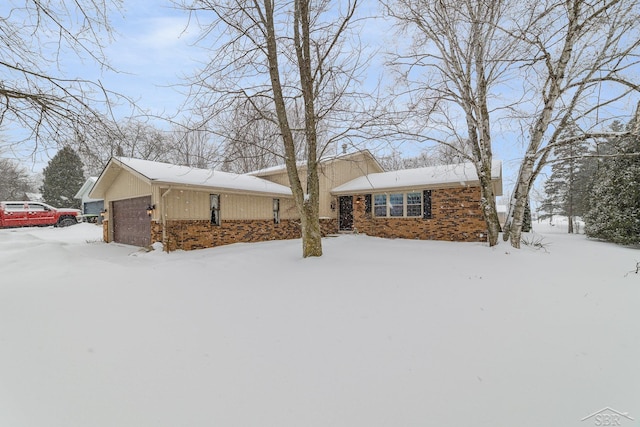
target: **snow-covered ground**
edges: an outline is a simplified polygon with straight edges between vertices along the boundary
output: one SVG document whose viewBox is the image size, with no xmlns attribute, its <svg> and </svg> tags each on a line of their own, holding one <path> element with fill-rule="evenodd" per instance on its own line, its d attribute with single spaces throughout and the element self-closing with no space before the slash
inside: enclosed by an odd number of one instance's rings
<svg viewBox="0 0 640 427">
<path fill-rule="evenodd" d="M 324 257 L 302 260 L 299 240 L 237 245 L 189 252 L 141 252 L 130 246 L 101 243 L 101 229 L 88 223 L 66 228 L 0 229 L 0 427 L 394 426 L 526 427 L 598 425 L 596 416 L 580 420 L 607 407 L 635 419 L 619 418 L 620 425 L 638 425 L 640 418 L 640 275 L 633 273 L 640 258 L 640 251 L 562 233 L 561 228 L 542 225 L 545 249 L 526 247 L 518 251 L 503 243 L 492 249 L 483 244 L 379 239 L 356 234 L 324 239 Z"/>
</svg>

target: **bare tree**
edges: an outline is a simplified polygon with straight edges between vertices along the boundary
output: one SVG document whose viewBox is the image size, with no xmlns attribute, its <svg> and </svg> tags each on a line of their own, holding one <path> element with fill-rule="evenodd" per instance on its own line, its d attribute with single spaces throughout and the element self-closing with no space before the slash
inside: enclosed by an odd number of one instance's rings
<svg viewBox="0 0 640 427">
<path fill-rule="evenodd" d="M 319 209 L 318 163 L 324 153 L 346 138 L 355 136 L 379 117 L 366 105 L 371 97 L 355 90 L 368 59 L 363 54 L 356 32 L 359 24 L 355 17 L 360 1 L 350 0 L 345 2 L 300 0 L 279 1 L 267 0 L 199 0 L 182 0 L 179 5 L 190 12 L 204 30 L 199 43 L 211 48 L 212 56 L 209 63 L 192 84 L 192 98 L 209 107 L 210 116 L 214 117 L 240 103 L 250 104 L 254 113 L 277 127 L 291 188 L 301 223 L 303 257 L 322 255 Z M 306 176 L 301 179 L 297 163 L 299 139 L 304 139 Z M 300 120 L 296 120 L 297 112 L 302 112 Z"/>
<path fill-rule="evenodd" d="M 260 98 L 250 101 L 246 99 L 237 99 L 232 108 L 227 112 L 215 118 L 215 127 L 224 141 L 224 170 L 240 173 L 245 173 L 284 163 L 284 152 L 281 140 L 279 126 L 271 120 L 265 120 L 263 111 L 268 111 L 272 104 L 271 100 Z M 299 161 L 304 159 L 302 148 L 304 141 L 299 133 L 295 133 L 296 157 Z M 296 120 L 299 116 L 292 115 L 292 120 Z"/>
<path fill-rule="evenodd" d="M 219 146 L 213 141 L 214 135 L 210 132 L 200 127 L 192 127 L 190 123 L 186 122 L 180 126 L 176 126 L 168 137 L 168 151 L 167 156 L 172 163 L 204 169 L 213 169 L 222 163 L 221 150 Z"/>
<path fill-rule="evenodd" d="M 4 16 L 0 18 L 0 125 L 10 124 L 27 132 L 21 140 L 13 142 L 22 146 L 28 143 L 36 144 L 28 148 L 35 151 L 40 143 L 48 144 L 71 128 L 70 124 L 76 122 L 86 122 L 89 118 L 93 124 L 98 123 L 95 119 L 101 116 L 98 106 L 109 107 L 109 98 L 116 95 L 108 92 L 99 82 L 93 82 L 74 76 L 69 76 L 68 66 L 61 59 L 70 54 L 81 60 L 90 60 L 102 67 L 108 67 L 103 51 L 103 44 L 111 38 L 112 30 L 109 24 L 108 13 L 120 6 L 120 0 L 77 0 L 70 2 L 51 0 L 11 2 L 3 7 Z"/>
<path fill-rule="evenodd" d="M 171 139 L 173 137 L 171 133 L 161 130 L 149 123 L 132 119 L 118 123 L 102 120 L 100 125 L 94 125 L 90 120 L 87 127 L 77 122 L 73 128 L 73 136 L 66 140 L 67 145 L 75 149 L 82 160 L 87 173 L 91 175 L 99 174 L 112 156 L 123 156 L 155 161 L 167 162 L 180 160 L 182 155 Z"/>
<path fill-rule="evenodd" d="M 512 37 L 522 43 L 533 54 L 528 69 L 530 84 L 528 91 L 534 95 L 535 106 L 532 113 L 521 116 L 522 127 L 528 130 L 526 148 L 509 208 L 504 237 L 515 247 L 520 247 L 521 235 L 526 202 L 530 189 L 555 147 L 582 140 L 639 133 L 637 128 L 617 135 L 604 131 L 606 119 L 618 118 L 610 111 L 621 103 L 631 101 L 640 89 L 633 71 L 637 68 L 640 49 L 640 11 L 636 0 L 613 0 L 595 1 L 573 0 L 563 1 L 557 0 L 550 3 L 532 3 L 528 15 L 530 24 L 513 32 Z M 564 138 L 566 129 L 576 123 L 583 129 L 579 135 Z"/>
<path fill-rule="evenodd" d="M 408 52 L 394 58 L 393 63 L 404 71 L 406 83 L 410 86 L 412 97 L 410 111 L 428 119 L 413 121 L 415 131 L 421 136 L 447 147 L 446 154 L 456 153 L 455 158 L 468 160 L 474 163 L 481 186 L 481 205 L 488 230 L 488 241 L 491 246 L 497 244 L 500 228 L 496 207 L 491 173 L 493 156 L 491 122 L 492 107 L 490 103 L 491 89 L 500 83 L 508 69 L 502 59 L 516 53 L 513 41 L 499 34 L 501 25 L 506 25 L 508 8 L 505 0 L 398 0 L 385 3 L 386 12 L 398 21 L 405 34 L 413 34 L 413 43 Z"/>
<path fill-rule="evenodd" d="M 495 127 L 503 121 L 508 121 L 512 128 L 523 129 L 522 139 L 525 149 L 504 230 L 513 247 L 519 247 L 526 204 L 531 187 L 554 147 L 576 140 L 602 137 L 611 133 L 597 131 L 605 128 L 606 121 L 616 117 L 613 108 L 629 101 L 638 89 L 631 75 L 637 63 L 640 29 L 637 0 L 586 1 L 582 0 L 519 1 L 511 0 L 397 0 L 387 5 L 388 14 L 398 19 L 404 29 L 415 31 L 411 52 L 396 59 L 395 65 L 406 66 L 407 81 L 421 85 L 413 92 L 414 109 L 428 116 L 430 138 L 447 145 L 451 140 L 468 141 L 483 190 L 482 202 L 489 229 L 489 244 L 497 244 L 498 223 L 489 180 Z M 583 131 L 580 135 L 567 139 L 560 136 L 569 123 L 577 123 Z M 420 74 L 420 69 L 426 69 L 430 74 Z"/>
<path fill-rule="evenodd" d="M 26 168 L 21 166 L 18 162 L 8 159 L 0 158 L 0 200 L 27 200 L 27 193 L 33 192 L 35 187 L 33 178 L 29 173 Z"/>
</svg>

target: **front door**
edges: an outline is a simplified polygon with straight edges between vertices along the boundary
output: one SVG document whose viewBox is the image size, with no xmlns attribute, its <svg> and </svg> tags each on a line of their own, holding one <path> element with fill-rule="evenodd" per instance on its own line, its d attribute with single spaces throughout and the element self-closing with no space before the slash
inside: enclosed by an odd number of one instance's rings
<svg viewBox="0 0 640 427">
<path fill-rule="evenodd" d="M 353 228 L 353 196 L 339 196 L 339 231 L 351 231 Z"/>
</svg>

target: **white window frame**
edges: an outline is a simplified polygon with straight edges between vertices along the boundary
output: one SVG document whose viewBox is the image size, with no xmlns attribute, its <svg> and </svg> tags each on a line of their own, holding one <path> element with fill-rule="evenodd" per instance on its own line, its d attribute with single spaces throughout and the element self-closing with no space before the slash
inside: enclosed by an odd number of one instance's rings
<svg viewBox="0 0 640 427">
<path fill-rule="evenodd" d="M 424 206 L 423 193 L 422 191 L 413 191 L 405 193 L 405 203 L 404 201 L 405 209 L 405 216 L 408 218 L 421 218 L 423 215 Z M 417 194 L 419 198 L 419 203 L 415 203 L 409 204 L 409 194 Z M 419 209 L 417 215 L 409 215 L 409 206 L 419 206 Z"/>
<path fill-rule="evenodd" d="M 379 218 L 422 218 L 424 206 L 424 199 L 422 191 L 410 191 L 406 192 L 383 193 L 373 194 L 373 216 Z M 408 205 L 408 194 L 417 194 L 420 199 L 420 209 L 418 215 L 408 215 L 408 206 L 418 206 L 418 204 L 414 204 Z M 399 194 L 402 194 L 402 215 L 392 215 L 393 211 L 393 206 L 391 202 L 391 197 Z M 381 209 L 375 209 L 378 208 L 384 207 L 385 214 L 383 215 L 378 214 Z M 378 203 L 383 195 L 385 198 L 385 204 Z"/>
<path fill-rule="evenodd" d="M 387 217 L 388 215 L 388 195 L 384 194 L 374 194 L 373 197 L 373 211 L 374 217 Z M 384 209 L 385 215 L 378 215 L 378 208 L 382 209 L 380 208 L 384 207 Z M 382 197 L 383 195 L 385 203 L 383 204 L 379 204 L 378 202 Z"/>
</svg>

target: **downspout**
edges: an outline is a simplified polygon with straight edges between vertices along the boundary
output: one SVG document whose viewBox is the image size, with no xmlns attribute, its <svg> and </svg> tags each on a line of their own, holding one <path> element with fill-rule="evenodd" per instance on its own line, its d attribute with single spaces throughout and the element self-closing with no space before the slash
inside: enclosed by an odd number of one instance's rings
<svg viewBox="0 0 640 427">
<path fill-rule="evenodd" d="M 167 223 L 167 205 L 165 197 L 173 190 L 170 186 L 161 196 L 161 205 L 162 227 L 162 241 L 165 252 L 169 252 L 169 248 L 167 244 L 166 221 Z"/>
</svg>

